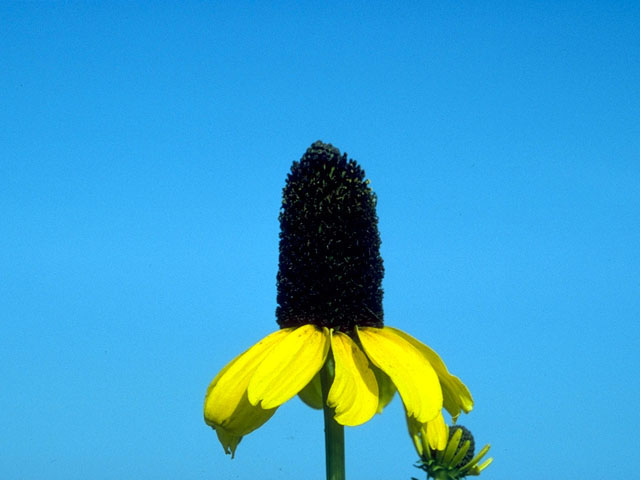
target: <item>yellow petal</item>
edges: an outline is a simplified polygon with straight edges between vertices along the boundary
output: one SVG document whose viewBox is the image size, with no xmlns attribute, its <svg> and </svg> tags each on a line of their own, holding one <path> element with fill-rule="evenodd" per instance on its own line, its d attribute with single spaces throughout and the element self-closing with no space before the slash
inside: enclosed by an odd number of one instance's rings
<svg viewBox="0 0 640 480">
<path fill-rule="evenodd" d="M 260 427 L 271 418 L 277 409 L 277 407 L 269 409 L 264 409 L 259 406 L 255 406 L 250 403 L 247 397 L 246 391 L 236 407 L 232 415 L 220 424 L 227 432 L 236 436 L 244 436 Z M 214 428 L 218 429 L 217 424 Z"/>
<path fill-rule="evenodd" d="M 415 417 L 418 422 L 424 423 L 435 418 L 440 412 L 443 400 L 441 386 L 435 371 L 425 357 L 406 340 L 389 328 L 362 327 L 356 328 L 359 338 L 368 357 L 372 362 L 391 378 L 399 392 L 409 416 Z"/>
<path fill-rule="evenodd" d="M 275 332 L 266 337 L 246 351 L 238 356 L 222 369 L 209 386 L 205 399 L 204 408 L 205 422 L 215 428 L 221 426 L 231 433 L 237 436 L 241 436 L 261 426 L 274 412 L 250 406 L 246 393 L 251 377 L 256 371 L 259 365 L 274 347 L 288 336 L 292 329 L 284 329 Z"/>
<path fill-rule="evenodd" d="M 414 417 L 406 415 L 406 418 L 409 434 L 413 441 L 419 456 L 425 456 L 430 459 L 432 450 L 444 450 L 447 444 L 448 436 L 449 432 L 442 413 L 441 413 L 432 420 L 424 424 L 419 423 Z"/>
<path fill-rule="evenodd" d="M 322 392 L 320 376 L 318 373 L 313 378 L 298 394 L 299 398 L 307 405 L 312 408 L 317 409 L 322 409 L 323 407 Z"/>
<path fill-rule="evenodd" d="M 388 376 L 384 372 L 374 365 L 371 365 L 373 371 L 375 375 L 378 386 L 379 394 L 379 398 L 378 407 L 376 413 L 380 414 L 392 400 L 396 392 L 396 387 Z"/>
<path fill-rule="evenodd" d="M 329 333 L 327 329 L 321 330 L 313 325 L 305 325 L 290 332 L 282 341 L 278 342 L 261 363 L 250 380 L 248 387 L 248 399 L 252 405 L 259 405 L 264 409 L 269 409 L 279 406 L 300 392 L 311 380 L 324 364 L 329 346 Z"/>
<path fill-rule="evenodd" d="M 427 438 L 428 444 L 432 450 L 444 450 L 447 444 L 449 432 L 442 413 L 441 413 L 432 420 L 428 421 L 424 430 Z"/>
<path fill-rule="evenodd" d="M 370 367 L 368 359 L 352 339 L 344 333 L 334 332 L 331 338 L 331 347 L 335 362 L 335 374 L 333 382 L 328 394 L 327 405 L 335 409 L 335 420 L 340 424 L 350 426 L 360 425 L 371 419 L 378 409 L 378 387 L 375 376 Z"/>
<path fill-rule="evenodd" d="M 467 413 L 471 411 L 473 407 L 473 400 L 470 392 L 458 377 L 450 374 L 446 366 L 438 354 L 429 347 L 403 331 L 390 327 L 385 327 L 405 339 L 421 352 L 430 363 L 435 370 L 442 386 L 444 406 L 454 419 L 460 414 L 461 410 Z"/>
</svg>

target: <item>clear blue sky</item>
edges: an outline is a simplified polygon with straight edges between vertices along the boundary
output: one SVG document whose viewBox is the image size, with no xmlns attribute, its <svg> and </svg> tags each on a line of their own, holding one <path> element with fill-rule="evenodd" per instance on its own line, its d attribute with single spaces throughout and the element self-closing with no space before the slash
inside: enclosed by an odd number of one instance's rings
<svg viewBox="0 0 640 480">
<path fill-rule="evenodd" d="M 602 478 L 632 469 L 637 450 L 640 326 L 640 8 L 638 2 L 304 2 L 238 2 L 221 3 L 60 2 L 0 4 L 0 438 L 1 479 L 321 479 L 324 474 L 322 416 L 294 398 L 267 425 L 244 439 L 234 460 L 224 455 L 214 433 L 202 421 L 202 403 L 207 384 L 228 360 L 274 329 L 280 195 L 289 166 L 317 139 L 332 143 L 362 164 L 378 196 L 385 278 L 385 321 L 431 344 L 472 390 L 477 406 L 461 423 L 471 428 L 479 444 L 492 443 L 493 464 L 482 477 L 536 479 L 569 474 L 574 478 Z M 409 480 L 416 457 L 406 433 L 400 400 L 396 398 L 384 414 L 347 433 L 347 471 L 349 479 Z"/>
</svg>

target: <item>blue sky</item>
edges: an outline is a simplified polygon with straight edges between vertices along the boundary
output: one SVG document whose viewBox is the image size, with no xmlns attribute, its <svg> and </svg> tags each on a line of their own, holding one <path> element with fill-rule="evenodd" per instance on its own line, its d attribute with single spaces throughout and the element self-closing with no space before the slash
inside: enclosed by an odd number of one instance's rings
<svg viewBox="0 0 640 480">
<path fill-rule="evenodd" d="M 45 2 L 1 3 L 0 52 L 0 329 L 0 477 L 10 479 L 167 479 L 324 478 L 322 418 L 295 399 L 284 405 L 270 422 L 243 440 L 233 461 L 224 455 L 214 433 L 202 422 L 202 403 L 207 384 L 227 361 L 274 329 L 280 194 L 290 165 L 317 139 L 332 143 L 362 164 L 377 194 L 385 269 L 385 321 L 430 344 L 472 390 L 477 406 L 460 422 L 473 430 L 478 444 L 491 443 L 495 462 L 482 477 L 536 479 L 566 471 L 576 478 L 601 478 L 630 468 L 637 449 L 629 436 L 639 429 L 640 259 L 640 10 L 637 2 L 377 2 L 271 3 L 242 1 L 222 3 Z M 398 397 L 381 416 L 346 433 L 348 479 L 404 479 L 419 476 Z"/>
</svg>

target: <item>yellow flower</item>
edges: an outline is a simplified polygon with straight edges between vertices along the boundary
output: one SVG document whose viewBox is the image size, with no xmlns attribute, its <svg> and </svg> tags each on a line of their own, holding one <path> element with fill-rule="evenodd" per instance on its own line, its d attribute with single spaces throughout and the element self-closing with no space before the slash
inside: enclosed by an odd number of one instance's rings
<svg viewBox="0 0 640 480">
<path fill-rule="evenodd" d="M 215 429 L 226 453 L 233 454 L 241 438 L 264 424 L 282 404 L 298 394 L 309 406 L 322 408 L 319 372 L 330 351 L 335 365 L 333 382 L 328 393 L 327 404 L 334 409 L 336 421 L 342 425 L 355 426 L 366 422 L 387 405 L 397 389 L 402 399 L 409 419 L 419 425 L 436 423 L 442 417 L 441 410 L 444 405 L 452 415 L 470 411 L 473 404 L 469 391 L 459 379 L 449 373 L 439 356 L 428 347 L 402 331 L 389 327 L 356 327 L 354 338 L 344 333 L 309 324 L 296 328 L 284 328 L 269 335 L 230 362 L 214 379 L 207 392 L 204 408 L 205 422 Z"/>
<path fill-rule="evenodd" d="M 402 331 L 384 326 L 381 284 L 384 270 L 379 251 L 380 239 L 377 227 L 376 198 L 359 165 L 330 145 L 315 142 L 299 162 L 294 162 L 285 186 L 279 220 L 281 225 L 276 315 L 280 330 L 269 335 L 230 362 L 215 378 L 207 391 L 204 408 L 205 422 L 214 428 L 226 453 L 233 454 L 242 437 L 264 424 L 282 404 L 297 395 L 313 408 L 331 407 L 336 423 L 350 426 L 361 425 L 383 410 L 397 390 L 402 398 L 408 418 L 418 426 L 430 425 L 436 439 L 438 432 L 442 436 L 441 410 L 443 406 L 455 417 L 471 410 L 473 403 L 469 390 L 458 378 L 450 374 L 439 356 L 428 347 Z M 326 373 L 322 386 L 320 372 L 324 367 Z"/>
<path fill-rule="evenodd" d="M 441 419 L 445 429 L 438 432 L 439 445 L 435 447 L 432 442 L 433 433 L 427 424 L 416 428 L 416 424 L 408 421 L 409 431 L 412 436 L 416 450 L 420 457 L 420 464 L 415 466 L 427 472 L 427 478 L 433 478 L 437 480 L 458 480 L 470 475 L 477 476 L 492 463 L 493 458 L 486 459 L 483 463 L 479 463 L 488 452 L 490 448 L 489 444 L 485 445 L 474 457 L 474 438 L 468 429 L 459 425 L 455 425 L 449 428 Z M 444 442 L 440 443 L 442 433 L 444 436 Z"/>
</svg>

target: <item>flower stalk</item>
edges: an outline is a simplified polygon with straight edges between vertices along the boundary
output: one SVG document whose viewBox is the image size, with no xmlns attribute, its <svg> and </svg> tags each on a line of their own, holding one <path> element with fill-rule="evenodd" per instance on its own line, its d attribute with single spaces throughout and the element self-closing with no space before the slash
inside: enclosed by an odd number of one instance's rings
<svg viewBox="0 0 640 480">
<path fill-rule="evenodd" d="M 333 408 L 329 407 L 327 402 L 328 396 L 335 374 L 335 363 L 332 355 L 330 352 L 320 373 L 323 403 L 325 441 L 326 473 L 326 480 L 345 480 L 345 461 L 344 438 L 344 427 L 334 419 L 335 413 Z"/>
</svg>

